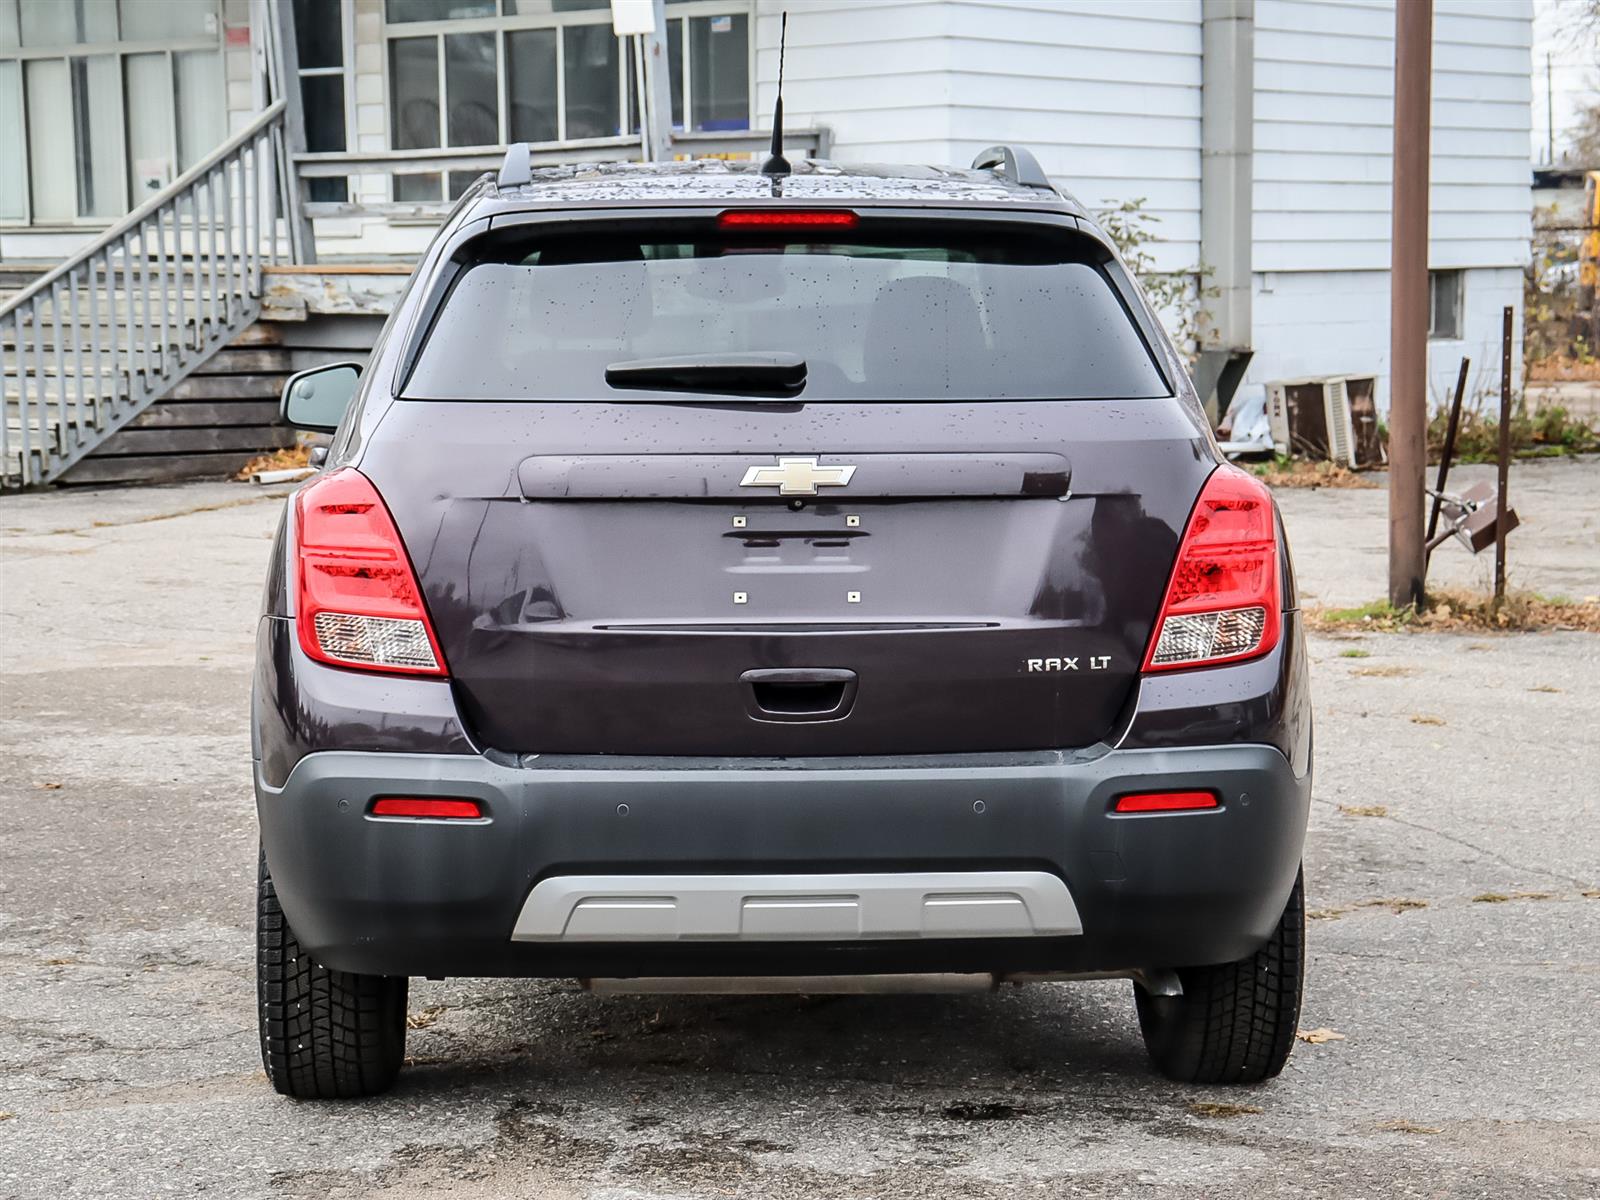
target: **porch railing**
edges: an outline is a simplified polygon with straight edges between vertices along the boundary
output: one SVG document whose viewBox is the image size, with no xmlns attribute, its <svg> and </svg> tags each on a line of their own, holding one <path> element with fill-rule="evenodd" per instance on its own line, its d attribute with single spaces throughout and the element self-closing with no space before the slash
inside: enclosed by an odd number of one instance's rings
<svg viewBox="0 0 1600 1200">
<path fill-rule="evenodd" d="M 260 310 L 263 265 L 280 261 L 278 198 L 286 194 L 282 177 L 285 104 L 281 100 L 109 230 L 0 306 L 0 384 L 3 388 L 4 422 L 0 429 L 0 489 L 53 482 L 248 326 Z"/>
</svg>

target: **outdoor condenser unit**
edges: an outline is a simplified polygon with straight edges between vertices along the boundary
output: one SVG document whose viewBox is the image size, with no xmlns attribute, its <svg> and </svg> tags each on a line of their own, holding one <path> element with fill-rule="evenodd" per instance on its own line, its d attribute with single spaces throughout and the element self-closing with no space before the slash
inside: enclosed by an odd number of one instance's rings
<svg viewBox="0 0 1600 1200">
<path fill-rule="evenodd" d="M 1271 382 L 1266 385 L 1268 416 L 1274 447 L 1278 452 L 1334 462 L 1347 467 L 1367 467 L 1382 464 L 1384 456 L 1377 425 L 1374 375 L 1318 377 Z"/>
</svg>

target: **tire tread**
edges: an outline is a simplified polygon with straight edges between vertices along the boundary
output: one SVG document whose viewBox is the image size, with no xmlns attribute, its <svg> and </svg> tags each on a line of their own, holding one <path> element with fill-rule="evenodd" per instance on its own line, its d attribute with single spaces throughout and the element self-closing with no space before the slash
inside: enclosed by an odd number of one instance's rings
<svg viewBox="0 0 1600 1200">
<path fill-rule="evenodd" d="M 349 1098 L 379 1093 L 390 1087 L 403 1063 L 407 978 L 355 974 L 323 968 L 305 954 L 282 911 L 263 853 L 260 859 L 257 902 L 257 980 L 260 1039 L 263 1065 L 270 1082 L 278 1093 L 302 1099 Z"/>
</svg>

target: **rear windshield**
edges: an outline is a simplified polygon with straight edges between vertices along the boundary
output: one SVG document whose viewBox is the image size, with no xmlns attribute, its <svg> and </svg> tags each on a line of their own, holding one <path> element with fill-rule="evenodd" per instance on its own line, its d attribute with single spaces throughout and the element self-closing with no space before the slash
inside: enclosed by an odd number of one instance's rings
<svg viewBox="0 0 1600 1200">
<path fill-rule="evenodd" d="M 1060 236 L 919 242 L 845 233 L 781 230 L 655 241 L 615 233 L 504 245 L 463 269 L 439 311 L 403 395 L 423 399 L 521 400 L 642 398 L 638 390 L 613 388 L 605 379 L 608 365 L 655 358 L 749 353 L 798 355 L 805 360 L 804 400 L 883 400 L 1033 398 L 1145 398 L 1171 394 L 1142 336 L 1088 238 Z"/>
</svg>

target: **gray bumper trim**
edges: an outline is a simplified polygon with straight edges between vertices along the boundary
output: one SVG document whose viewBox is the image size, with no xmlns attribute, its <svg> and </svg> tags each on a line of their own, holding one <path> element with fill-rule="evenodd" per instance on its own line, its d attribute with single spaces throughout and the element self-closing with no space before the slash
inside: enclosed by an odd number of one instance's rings
<svg viewBox="0 0 1600 1200">
<path fill-rule="evenodd" d="M 581 875 L 546 878 L 532 889 L 516 921 L 512 941 L 594 942 L 599 941 L 656 942 L 688 940 L 750 941 L 963 938 L 1079 935 L 1083 928 L 1070 893 L 1060 877 L 1036 870 L 896 873 L 674 875 Z"/>
</svg>

